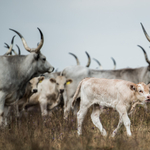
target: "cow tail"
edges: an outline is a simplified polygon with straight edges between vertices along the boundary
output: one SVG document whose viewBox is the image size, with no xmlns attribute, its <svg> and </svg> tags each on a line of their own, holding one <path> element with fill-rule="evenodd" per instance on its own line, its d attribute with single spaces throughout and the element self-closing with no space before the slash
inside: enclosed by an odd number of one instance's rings
<svg viewBox="0 0 150 150">
<path fill-rule="evenodd" d="M 80 91 L 83 80 L 79 83 L 79 84 L 75 93 L 73 97 L 72 106 L 73 109 L 78 95 Z"/>
</svg>

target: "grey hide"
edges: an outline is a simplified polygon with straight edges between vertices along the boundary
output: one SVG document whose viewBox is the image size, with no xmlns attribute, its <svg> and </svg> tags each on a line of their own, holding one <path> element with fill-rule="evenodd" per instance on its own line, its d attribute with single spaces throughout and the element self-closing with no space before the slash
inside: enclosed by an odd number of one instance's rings
<svg viewBox="0 0 150 150">
<path fill-rule="evenodd" d="M 46 57 L 40 52 L 40 50 L 44 41 L 44 38 L 42 33 L 39 28 L 39 30 L 41 35 L 41 42 L 40 46 L 35 49 L 35 52 L 32 48 L 31 51 L 30 51 L 29 47 L 26 47 L 25 46 L 26 46 L 25 40 L 21 34 L 14 30 L 13 31 L 17 33 L 20 37 L 24 45 L 25 48 L 29 51 L 32 52 L 28 55 L 24 55 L 6 56 L 0 56 L 0 124 L 1 126 L 3 121 L 3 117 L 7 116 L 8 112 L 7 106 L 14 104 L 14 102 L 20 99 L 24 94 L 26 85 L 30 79 L 31 79 L 36 76 L 38 76 L 46 72 L 51 72 L 55 69 L 48 63 L 50 62 L 46 61 Z M 4 111 L 4 105 L 6 106 Z"/>
</svg>

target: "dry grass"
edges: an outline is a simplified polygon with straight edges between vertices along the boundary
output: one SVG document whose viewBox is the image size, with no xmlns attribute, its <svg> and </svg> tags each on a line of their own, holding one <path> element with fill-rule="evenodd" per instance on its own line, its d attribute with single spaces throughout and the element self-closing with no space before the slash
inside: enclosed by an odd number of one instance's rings
<svg viewBox="0 0 150 150">
<path fill-rule="evenodd" d="M 91 111 L 90 109 L 84 121 L 83 126 L 83 135 L 80 137 L 77 136 L 77 126 L 76 119 L 71 113 L 68 120 L 68 121 L 63 120 L 62 111 L 55 112 L 51 118 L 46 118 L 42 119 L 40 114 L 30 114 L 27 118 L 23 117 L 19 120 L 13 119 L 12 124 L 1 130 L 0 139 L 0 149 L 7 150 L 67 150 L 128 150 L 132 149 L 141 150 L 150 149 L 150 112 L 146 113 L 142 107 L 138 106 L 132 116 L 130 116 L 131 122 L 131 127 L 132 137 L 127 137 L 126 131 L 124 125 L 118 133 L 115 138 L 111 138 L 111 134 L 117 125 L 118 123 L 118 113 L 113 110 L 107 109 L 101 116 L 101 121 L 108 134 L 108 137 L 103 137 L 100 133 L 98 129 L 92 124 L 90 117 Z M 148 106 L 148 110 L 150 110 L 150 106 Z"/>
</svg>

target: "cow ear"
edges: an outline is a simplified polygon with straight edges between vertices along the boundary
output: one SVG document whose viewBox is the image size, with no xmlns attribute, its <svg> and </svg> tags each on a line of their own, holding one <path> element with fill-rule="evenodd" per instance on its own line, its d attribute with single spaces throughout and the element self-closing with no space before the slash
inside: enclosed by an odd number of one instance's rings
<svg viewBox="0 0 150 150">
<path fill-rule="evenodd" d="M 149 87 L 150 90 L 150 82 L 147 86 Z"/>
<path fill-rule="evenodd" d="M 35 53 L 34 57 L 36 61 L 37 59 L 38 61 L 39 57 L 40 54 L 39 53 Z"/>
<path fill-rule="evenodd" d="M 52 78 L 49 80 L 53 83 L 56 83 L 56 80 L 53 78 Z"/>
<path fill-rule="evenodd" d="M 130 85 L 130 89 L 136 91 L 136 89 L 135 85 Z"/>
<path fill-rule="evenodd" d="M 67 85 L 73 82 L 72 79 L 67 79 L 66 84 Z"/>
<path fill-rule="evenodd" d="M 38 78 L 40 84 L 44 79 L 46 77 L 42 76 Z"/>
</svg>

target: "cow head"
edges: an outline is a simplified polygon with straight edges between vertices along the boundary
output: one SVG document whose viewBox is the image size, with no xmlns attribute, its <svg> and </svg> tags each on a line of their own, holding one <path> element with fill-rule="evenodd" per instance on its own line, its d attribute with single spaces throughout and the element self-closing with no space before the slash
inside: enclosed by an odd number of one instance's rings
<svg viewBox="0 0 150 150">
<path fill-rule="evenodd" d="M 41 36 L 41 40 L 37 47 L 38 48 L 29 48 L 27 44 L 27 43 L 22 35 L 18 32 L 16 30 L 10 29 L 11 30 L 18 34 L 21 39 L 25 49 L 32 54 L 29 56 L 28 54 L 29 58 L 29 62 L 32 62 L 36 69 L 36 75 L 38 75 L 46 72 L 50 73 L 54 70 L 54 66 L 53 68 L 46 59 L 46 57 L 40 52 L 42 51 L 40 51 L 43 45 L 44 41 L 44 37 L 42 31 L 38 28 L 39 31 Z"/>
<path fill-rule="evenodd" d="M 39 76 L 41 77 L 36 77 L 30 80 L 29 82 L 31 93 L 37 93 L 38 91 L 38 84 L 42 82 L 44 80 L 44 76 Z"/>
<path fill-rule="evenodd" d="M 58 92 L 62 94 L 64 91 L 66 86 L 70 84 L 72 81 L 71 79 L 67 79 L 63 76 L 57 76 L 56 79 L 52 78 L 51 77 L 50 82 L 55 83 L 57 87 L 57 90 L 60 91 Z"/>
<path fill-rule="evenodd" d="M 150 101 L 150 92 L 149 94 L 150 88 L 150 84 L 146 85 L 145 83 L 141 82 L 140 83 L 132 85 L 130 87 L 131 90 L 135 91 L 135 95 L 138 100 L 143 103 L 148 102 Z"/>
</svg>

